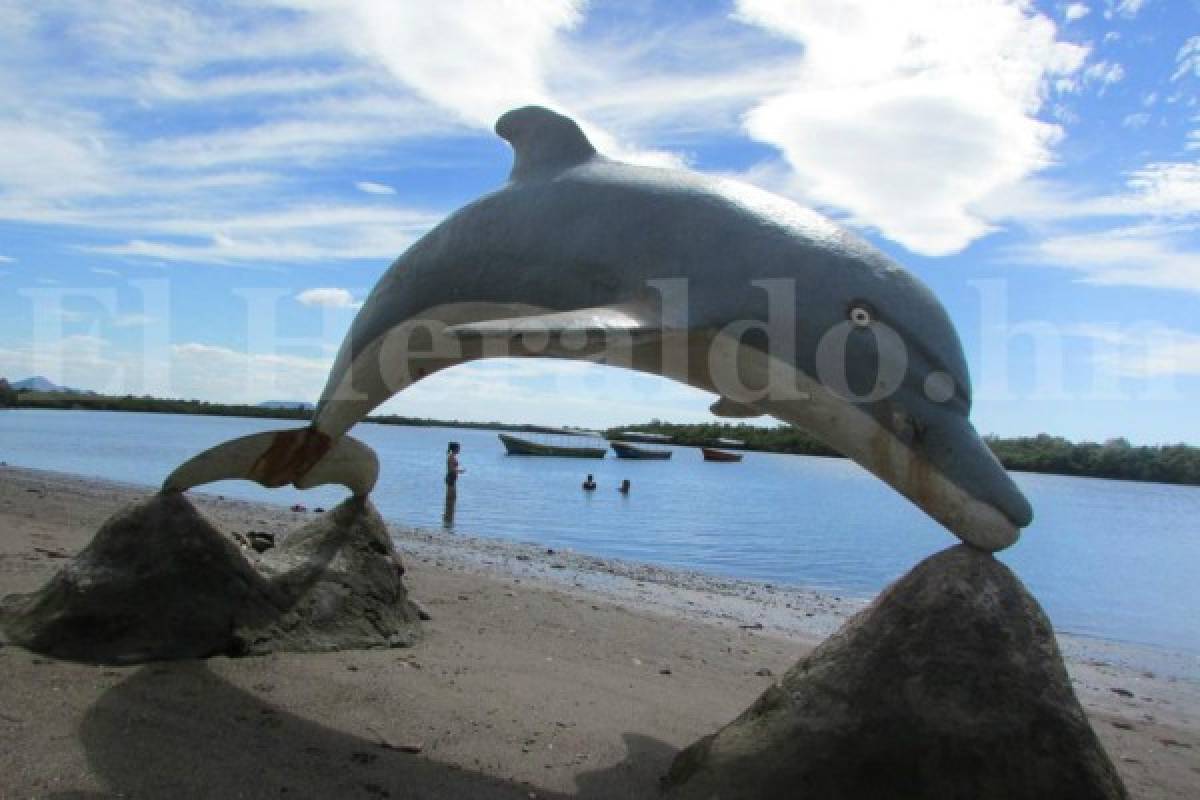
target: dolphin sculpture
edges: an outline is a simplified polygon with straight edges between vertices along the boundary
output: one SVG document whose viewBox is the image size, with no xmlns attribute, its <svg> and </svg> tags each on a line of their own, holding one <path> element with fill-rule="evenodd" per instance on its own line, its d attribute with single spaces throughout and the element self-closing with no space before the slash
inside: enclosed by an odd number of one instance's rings
<svg viewBox="0 0 1200 800">
<path fill-rule="evenodd" d="M 628 165 L 599 155 L 574 120 L 541 107 L 526 107 L 504 113 L 494 127 L 516 156 L 508 183 L 453 213 L 394 261 L 366 300 L 342 344 L 310 427 L 251 435 L 222 444 L 186 462 L 167 478 L 163 489 L 180 491 L 211 481 L 242 477 L 269 487 L 341 483 L 358 495 L 370 493 L 379 472 L 375 453 L 346 432 L 394 394 L 443 368 L 492 356 L 542 356 L 603 361 L 672 378 L 719 395 L 711 410 L 724 417 L 771 416 L 804 429 L 872 472 L 968 544 L 990 552 L 1008 547 L 1032 520 L 1032 508 L 968 421 L 972 393 L 961 344 L 945 310 L 925 285 L 871 246 L 815 212 L 744 184 L 682 171 Z"/>
</svg>

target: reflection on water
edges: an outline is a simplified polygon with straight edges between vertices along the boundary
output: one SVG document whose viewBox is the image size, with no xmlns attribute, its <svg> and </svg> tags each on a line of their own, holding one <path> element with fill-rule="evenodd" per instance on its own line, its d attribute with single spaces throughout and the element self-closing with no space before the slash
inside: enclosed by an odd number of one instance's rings
<svg viewBox="0 0 1200 800">
<path fill-rule="evenodd" d="M 492 431 L 361 425 L 353 433 L 379 451 L 383 474 L 372 499 L 385 517 L 401 524 L 542 543 L 549 546 L 771 582 L 801 585 L 869 598 L 924 557 L 957 541 L 951 535 L 876 479 L 846 460 L 750 453 L 741 464 L 705 463 L 696 449 L 681 448 L 667 461 L 544 458 L 508 456 Z M 1200 488 L 1017 474 L 1015 479 L 1034 505 L 1037 519 L 1018 544 L 1000 555 L 1038 596 L 1059 630 L 1200 651 L 1200 581 Z M 269 420 L 87 412 L 0 411 L 0 459 L 12 464 L 77 473 L 154 486 L 176 465 L 207 447 L 239 435 L 300 424 Z M 296 502 L 331 507 L 343 496 L 338 487 L 266 490 L 249 483 L 227 482 L 207 491 L 288 505 Z M 453 497 L 447 493 L 443 470 L 448 440 L 461 441 L 463 473 Z M 600 488 L 594 492 L 579 491 L 582 475 L 592 472 Z M 614 490 L 624 478 L 633 482 L 628 496 Z"/>
<path fill-rule="evenodd" d="M 454 516 L 457 499 L 457 491 L 454 485 L 447 485 L 445 495 L 442 519 L 442 524 L 445 529 L 449 531 L 453 531 L 454 523 Z"/>
</svg>

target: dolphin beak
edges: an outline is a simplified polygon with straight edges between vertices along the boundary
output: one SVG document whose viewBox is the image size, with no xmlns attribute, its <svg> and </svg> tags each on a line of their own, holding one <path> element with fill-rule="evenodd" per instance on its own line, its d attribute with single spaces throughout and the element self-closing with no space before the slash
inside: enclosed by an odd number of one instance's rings
<svg viewBox="0 0 1200 800">
<path fill-rule="evenodd" d="M 1031 524 L 1033 513 L 1030 504 L 966 417 L 950 412 L 937 415 L 911 443 L 892 448 L 885 463 L 874 465 L 883 467 L 891 475 L 879 474 L 965 542 L 986 551 L 1000 550 L 1016 542 L 1021 529 Z"/>
</svg>

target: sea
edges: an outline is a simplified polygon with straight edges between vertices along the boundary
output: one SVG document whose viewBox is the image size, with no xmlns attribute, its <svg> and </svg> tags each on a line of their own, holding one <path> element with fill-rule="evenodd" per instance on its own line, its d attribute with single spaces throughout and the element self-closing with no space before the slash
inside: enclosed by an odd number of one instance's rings
<svg viewBox="0 0 1200 800">
<path fill-rule="evenodd" d="M 705 462 L 696 448 L 674 447 L 670 461 L 587 459 L 507 456 L 495 430 L 396 426 L 362 423 L 352 433 L 379 452 L 383 473 L 372 500 L 389 521 L 407 526 L 525 542 L 730 577 L 816 589 L 844 597 L 869 599 L 924 558 L 958 540 L 879 480 L 848 460 L 748 452 L 740 463 Z M 1200 488 L 1014 472 L 1013 477 L 1031 501 L 1037 517 L 1017 544 L 999 554 L 1043 604 L 1058 632 L 1170 650 L 1200 664 Z M 154 487 L 179 463 L 208 447 L 239 435 L 304 424 L 277 420 L 120 412 L 0 410 L 0 462 Z M 222 482 L 204 490 L 253 501 L 331 507 L 346 495 L 341 487 L 267 490 L 247 482 Z M 449 441 L 460 442 L 463 469 L 452 510 L 447 507 L 444 479 L 446 447 Z M 593 493 L 580 490 L 589 472 L 599 486 Z M 632 483 L 627 495 L 616 490 L 625 478 Z"/>
</svg>

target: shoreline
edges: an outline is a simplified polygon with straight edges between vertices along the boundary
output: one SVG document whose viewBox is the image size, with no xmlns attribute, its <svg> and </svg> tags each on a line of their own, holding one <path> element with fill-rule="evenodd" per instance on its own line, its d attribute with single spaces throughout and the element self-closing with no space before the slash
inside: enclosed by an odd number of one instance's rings
<svg viewBox="0 0 1200 800">
<path fill-rule="evenodd" d="M 519 797 L 550 792 L 606 797 L 597 787 L 624 787 L 625 796 L 644 797 L 675 751 L 735 717 L 778 676 L 866 603 L 805 590 L 547 549 L 539 545 L 388 525 L 409 571 L 405 577 L 414 598 L 432 613 L 425 640 L 409 650 L 299 654 L 104 669 L 45 659 L 11 646 L 0 646 L 0 666 L 7 678 L 0 690 L 0 794 L 42 795 L 54 787 L 156 795 L 162 788 L 100 742 L 121 732 L 119 716 L 102 716 L 101 735 L 91 736 L 98 713 L 120 701 L 153 726 L 184 726 L 189 737 L 210 735 L 231 723 L 208 708 L 254 704 L 265 719 L 284 719 L 284 729 L 315 747 L 379 756 L 379 742 L 421 741 L 423 754 L 396 757 L 447 766 L 459 784 L 438 770 L 428 785 L 455 785 L 460 796 Z M 1072 684 L 1134 797 L 1189 797 L 1200 782 L 1200 679 L 1140 665 L 1144 647 L 1059 634 Z M 89 541 L 99 524 L 121 505 L 146 496 L 147 487 L 8 466 L 0 467 L 0 595 L 35 590 Z M 313 517 L 281 507 L 193 492 L 193 503 L 225 533 L 253 529 L 285 534 Z M 150 732 L 130 748 L 150 748 L 141 758 L 166 763 L 183 756 Z M 309 769 L 292 755 L 269 752 L 291 765 L 279 786 L 291 785 Z M 347 787 L 308 775 L 324 793 L 344 793 Z M 249 737 L 239 742 L 248 751 L 268 745 Z M 173 688 L 168 695 L 155 694 L 156 681 Z M 388 769 L 403 768 L 388 750 Z M 250 768 L 230 776 L 253 780 Z M 386 787 L 381 774 L 364 782 Z M 191 760 L 211 758 L 201 746 Z M 205 789 L 225 779 L 214 773 Z"/>
<path fill-rule="evenodd" d="M 397 547 L 410 555 L 460 561 L 494 577 L 510 574 L 556 586 L 579 588 L 629 602 L 652 612 L 693 618 L 759 621 L 779 633 L 811 645 L 817 644 L 875 599 L 790 584 L 755 580 L 579 552 L 569 548 L 549 548 L 536 542 L 416 527 L 384 517 Z M 1055 630 L 1059 645 L 1068 662 L 1096 662 L 1142 672 L 1148 671 L 1200 685 L 1200 653 L 1185 649 Z M 157 490 L 155 486 L 56 471 L 0 464 L 0 479 L 6 469 L 55 482 L 76 482 L 138 497 Z M 191 491 L 188 496 L 250 512 L 257 508 L 295 518 L 297 527 L 307 515 L 291 511 L 285 504 L 233 498 L 207 491 Z"/>
<path fill-rule="evenodd" d="M 124 414 L 131 413 L 247 419 L 305 423 L 311 421 L 311 414 L 290 414 L 284 409 L 253 406 L 232 406 L 238 413 L 144 407 L 140 408 L 104 408 L 81 405 L 17 405 L 0 406 L 0 410 L 57 412 L 66 411 Z M 440 428 L 450 430 L 479 430 L 513 433 L 531 433 L 545 427 L 532 423 L 475 422 L 456 420 L 440 420 L 425 418 L 407 418 L 394 415 L 364 418 L 361 423 L 395 427 Z M 1007 471 L 1035 475 L 1049 475 L 1063 477 L 1200 488 L 1200 483 L 1193 480 L 1160 480 L 1128 475 L 1107 475 L 1061 470 L 1032 468 L 1008 461 L 993 450 Z M 755 446 L 751 444 L 731 448 L 741 451 L 775 455 L 791 455 L 823 458 L 846 459 L 845 455 L 828 449 L 823 445 L 812 449 L 790 450 Z M 1060 439 L 1072 448 L 1085 448 L 1096 444 L 1086 440 L 1074 441 L 1044 433 L 1006 437 L 987 436 L 1005 447 L 1043 436 Z M 1191 450 L 1200 450 L 1200 446 L 1181 442 L 1132 445 L 1128 447 L 1161 451 L 1166 448 L 1182 447 Z M 709 445 L 698 441 L 672 441 L 671 446 L 697 448 Z M 155 399 L 168 406 L 175 402 L 197 402 Z M 687 423 L 667 423 L 668 426 L 687 428 Z M 636 429 L 644 423 L 632 423 L 622 428 Z"/>
</svg>

